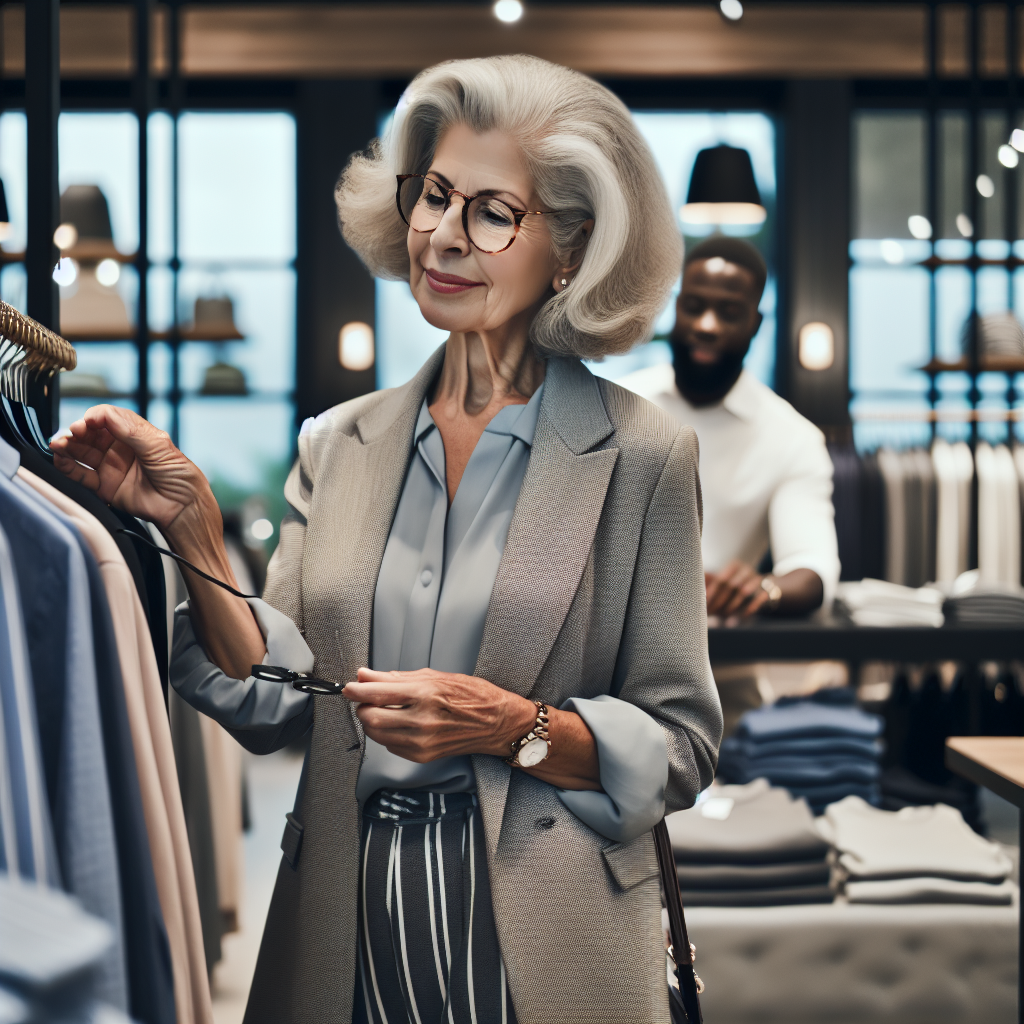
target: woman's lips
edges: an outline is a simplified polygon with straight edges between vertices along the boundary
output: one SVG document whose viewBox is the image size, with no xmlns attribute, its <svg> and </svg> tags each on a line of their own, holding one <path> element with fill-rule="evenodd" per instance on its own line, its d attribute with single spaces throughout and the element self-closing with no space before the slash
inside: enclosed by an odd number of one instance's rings
<svg viewBox="0 0 1024 1024">
<path fill-rule="evenodd" d="M 444 294 L 452 294 L 466 291 L 475 287 L 482 286 L 483 282 L 465 279 L 455 275 L 447 274 L 427 268 L 425 273 L 429 286 L 436 292 Z"/>
</svg>

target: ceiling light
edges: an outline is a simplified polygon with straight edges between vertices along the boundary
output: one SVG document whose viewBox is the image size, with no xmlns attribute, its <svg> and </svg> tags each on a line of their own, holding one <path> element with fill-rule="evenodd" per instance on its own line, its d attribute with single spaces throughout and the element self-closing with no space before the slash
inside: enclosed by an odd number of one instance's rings
<svg viewBox="0 0 1024 1024">
<path fill-rule="evenodd" d="M 960 213 L 955 217 L 955 222 L 957 229 L 963 237 L 968 238 L 972 237 L 973 233 L 973 225 L 971 220 L 965 213 Z"/>
<path fill-rule="evenodd" d="M 932 234 L 932 227 L 928 218 L 920 215 L 913 215 L 908 218 L 908 227 L 911 234 L 915 239 L 924 240 L 930 239 Z"/>
<path fill-rule="evenodd" d="M 70 223 L 62 223 L 56 229 L 53 236 L 53 243 L 61 250 L 65 250 L 74 247 L 78 239 L 78 233 L 74 224 Z"/>
<path fill-rule="evenodd" d="M 368 324 L 360 322 L 351 322 L 342 327 L 339 336 L 339 361 L 345 369 L 358 372 L 370 369 L 375 361 L 373 328 Z"/>
<path fill-rule="evenodd" d="M 759 225 L 765 221 L 766 213 L 758 191 L 749 154 L 746 150 L 725 145 L 702 149 L 697 155 L 692 172 L 686 203 L 680 210 L 680 217 L 684 223 L 700 225 Z"/>
<path fill-rule="evenodd" d="M 74 283 L 77 277 L 78 268 L 76 262 L 72 259 L 68 257 L 62 257 L 52 272 L 52 278 L 59 286 L 66 287 Z"/>
<path fill-rule="evenodd" d="M 984 198 L 991 198 L 995 192 L 995 185 L 991 177 L 985 174 L 979 174 L 976 180 L 976 187 L 979 194 Z"/>
<path fill-rule="evenodd" d="M 832 366 L 834 361 L 834 337 L 832 329 L 824 322 L 812 322 L 804 325 L 800 330 L 798 338 L 798 358 L 801 366 L 806 369 L 816 371 L 826 370 Z"/>
<path fill-rule="evenodd" d="M 256 520 L 250 525 L 250 532 L 254 539 L 261 541 L 265 541 L 273 535 L 274 529 L 272 522 L 264 517 Z"/>
<path fill-rule="evenodd" d="M 893 265 L 902 263 L 904 259 L 904 252 L 899 242 L 893 239 L 885 239 L 880 242 L 880 249 L 883 260 L 887 263 Z"/>
<path fill-rule="evenodd" d="M 1004 167 L 1012 169 L 1018 166 L 1019 160 L 1018 152 L 1011 145 L 1003 144 L 997 149 L 997 157 L 999 161 Z"/>
<path fill-rule="evenodd" d="M 118 282 L 120 275 L 120 266 L 117 261 L 107 258 L 99 263 L 96 268 L 96 278 L 98 283 L 106 287 L 113 287 Z"/>
<path fill-rule="evenodd" d="M 524 12 L 523 4 L 518 0 L 498 0 L 494 4 L 492 9 L 495 17 L 504 23 L 511 24 L 520 20 Z"/>
<path fill-rule="evenodd" d="M 737 22 L 742 18 L 744 11 L 742 3 L 738 0 L 720 0 L 719 7 L 721 13 L 728 21 Z"/>
<path fill-rule="evenodd" d="M 1012 147 L 1020 152 L 1024 152 L 1024 130 L 1018 128 L 1013 130 L 1010 137 L 1010 144 Z"/>
</svg>

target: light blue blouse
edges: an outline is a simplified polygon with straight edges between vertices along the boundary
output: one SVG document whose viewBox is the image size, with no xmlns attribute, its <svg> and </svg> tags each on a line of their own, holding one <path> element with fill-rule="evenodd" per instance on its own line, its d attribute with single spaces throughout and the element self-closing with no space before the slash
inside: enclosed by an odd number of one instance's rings
<svg viewBox="0 0 1024 1024">
<path fill-rule="evenodd" d="M 506 406 L 488 424 L 470 458 L 450 508 L 448 504 L 444 445 L 424 399 L 413 436 L 414 450 L 382 562 L 374 597 L 371 666 L 378 670 L 414 670 L 427 666 L 440 671 L 474 674 L 492 590 L 529 460 L 544 387 L 525 405 Z M 641 709 L 609 695 L 591 699 L 573 698 L 562 707 L 580 714 L 596 739 L 603 792 L 558 790 L 561 801 L 592 829 L 615 841 L 629 841 L 651 828 L 663 816 L 668 769 L 666 741 L 661 727 Z M 285 726 L 282 716 L 307 718 L 312 701 L 290 690 L 288 698 L 256 692 L 279 685 L 250 679 L 244 683 L 228 680 L 197 648 L 185 605 L 176 623 L 171 682 L 184 698 L 228 727 Z M 361 802 L 381 787 L 465 793 L 476 789 L 470 757 L 456 756 L 421 764 L 403 759 L 368 737 L 356 792 Z M 268 642 L 268 662 L 304 671 L 311 657 L 301 656 L 302 666 L 289 664 L 302 640 L 290 621 L 261 602 L 252 602 Z"/>
</svg>

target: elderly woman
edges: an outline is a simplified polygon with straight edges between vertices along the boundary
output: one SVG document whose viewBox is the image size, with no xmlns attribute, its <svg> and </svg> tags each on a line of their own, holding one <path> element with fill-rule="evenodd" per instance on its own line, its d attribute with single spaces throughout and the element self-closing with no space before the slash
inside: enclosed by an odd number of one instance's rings
<svg viewBox="0 0 1024 1024">
<path fill-rule="evenodd" d="M 290 504 L 262 601 L 245 602 L 189 573 L 190 604 L 177 612 L 172 676 L 176 691 L 258 753 L 312 734 L 246 1015 L 246 1022 L 350 1021 L 470 1024 L 669 1021 L 657 868 L 650 828 L 667 812 L 689 806 L 713 777 L 722 722 L 708 663 L 700 543 L 701 512 L 695 437 L 645 401 L 589 373 L 579 360 L 624 351 L 649 331 L 680 265 L 680 242 L 652 157 L 622 103 L 591 79 L 537 59 L 519 56 L 447 63 L 422 72 L 408 88 L 385 140 L 352 159 L 336 192 L 343 235 L 375 275 L 407 279 L 425 320 L 451 334 L 408 384 L 347 402 L 304 424 L 286 494 Z M 129 412 L 98 406 L 59 443 L 57 465 L 117 505 L 158 524 L 174 550 L 220 580 L 232 580 L 216 504 L 202 475 L 162 434 Z M 251 674 L 260 661 L 344 683 L 343 696 L 311 696 Z"/>
</svg>

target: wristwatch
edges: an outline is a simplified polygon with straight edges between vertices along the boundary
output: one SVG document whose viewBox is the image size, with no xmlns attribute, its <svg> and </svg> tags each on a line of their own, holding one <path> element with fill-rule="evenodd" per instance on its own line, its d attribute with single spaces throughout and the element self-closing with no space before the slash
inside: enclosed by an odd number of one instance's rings
<svg viewBox="0 0 1024 1024">
<path fill-rule="evenodd" d="M 763 577 L 760 584 L 762 589 L 768 596 L 768 600 L 763 608 L 769 612 L 773 612 L 777 610 L 781 602 L 783 594 L 782 590 L 774 576 L 769 574 Z"/>
<path fill-rule="evenodd" d="M 512 743 L 512 756 L 506 759 L 506 763 L 513 767 L 526 768 L 534 767 L 544 761 L 550 755 L 550 746 L 548 734 L 548 706 L 542 702 L 534 700 L 538 712 L 533 727 L 527 734 Z"/>
</svg>

